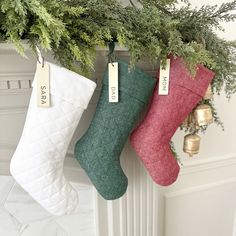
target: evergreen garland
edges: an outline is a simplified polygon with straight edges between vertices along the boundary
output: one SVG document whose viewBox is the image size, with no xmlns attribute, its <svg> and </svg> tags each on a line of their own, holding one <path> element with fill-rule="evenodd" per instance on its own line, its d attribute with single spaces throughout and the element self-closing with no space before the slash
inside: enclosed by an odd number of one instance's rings
<svg viewBox="0 0 236 236">
<path fill-rule="evenodd" d="M 131 0 L 129 5 L 125 7 L 115 0 L 5 0 L 0 0 L 0 41 L 6 41 L 14 44 L 19 53 L 24 54 L 24 49 L 21 42 L 26 39 L 35 52 L 36 45 L 46 50 L 51 50 L 58 61 L 64 66 L 73 70 L 79 70 L 75 63 L 79 63 L 80 72 L 87 73 L 93 66 L 93 61 L 97 46 L 106 47 L 109 42 L 116 42 L 120 45 L 128 48 L 131 58 L 131 65 L 135 64 L 140 58 L 144 58 L 154 65 L 157 61 L 164 60 L 169 53 L 183 57 L 191 73 L 195 73 L 196 64 L 200 63 L 213 70 L 216 74 L 212 84 L 213 93 L 220 94 L 223 89 L 227 97 L 236 92 L 236 43 L 219 38 L 214 31 L 218 29 L 222 30 L 220 23 L 224 21 L 235 21 L 236 15 L 231 12 L 236 10 L 236 0 L 217 6 L 203 6 L 199 9 L 192 8 L 186 0 L 181 1 L 175 0 L 140 0 L 137 5 Z M 214 109 L 215 123 L 222 124 Z M 209 100 L 204 102 L 214 106 Z"/>
<path fill-rule="evenodd" d="M 130 0 L 130 6 L 124 7 L 116 0 L 11 0 L 0 0 L 0 40 L 13 42 L 19 53 L 23 53 L 21 39 L 27 39 L 33 50 L 37 44 L 42 48 L 52 50 L 56 58 L 65 66 L 73 69 L 74 61 L 79 62 L 81 70 L 85 71 L 92 67 L 96 46 L 106 47 L 108 42 L 115 41 L 128 48 L 132 59 L 132 64 L 136 63 L 140 58 L 147 58 L 152 63 L 165 58 L 169 52 L 183 57 L 193 74 L 197 63 L 202 63 L 217 73 L 213 85 L 214 92 L 219 93 L 225 84 L 225 89 L 228 96 L 236 91 L 235 74 L 235 42 L 229 42 L 219 38 L 213 30 L 220 27 L 220 21 L 234 21 L 236 16 L 230 12 L 236 9 L 236 1 L 225 3 L 220 6 L 204 6 L 198 10 L 192 9 L 190 3 L 185 3 L 184 7 L 178 8 L 178 0 L 141 0 L 138 7 Z"/>
</svg>

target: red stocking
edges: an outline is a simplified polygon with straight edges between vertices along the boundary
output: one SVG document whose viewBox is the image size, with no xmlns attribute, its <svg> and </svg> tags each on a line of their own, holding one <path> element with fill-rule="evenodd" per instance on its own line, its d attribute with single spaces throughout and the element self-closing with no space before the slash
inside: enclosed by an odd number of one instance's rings
<svg viewBox="0 0 236 236">
<path fill-rule="evenodd" d="M 187 116 L 203 97 L 207 89 L 207 88 L 214 76 L 213 72 L 201 65 L 199 65 L 195 78 L 192 78 L 185 66 L 183 60 L 179 57 L 175 58 L 170 55 L 170 74 L 169 95 L 158 95 L 158 85 L 156 86 L 148 113 L 143 121 L 132 133 L 130 138 L 131 144 L 138 155 L 142 160 L 153 180 L 158 184 L 165 186 L 172 184 L 177 178 L 179 171 L 179 166 L 171 151 L 169 143 L 172 137 L 178 128 Z"/>
</svg>

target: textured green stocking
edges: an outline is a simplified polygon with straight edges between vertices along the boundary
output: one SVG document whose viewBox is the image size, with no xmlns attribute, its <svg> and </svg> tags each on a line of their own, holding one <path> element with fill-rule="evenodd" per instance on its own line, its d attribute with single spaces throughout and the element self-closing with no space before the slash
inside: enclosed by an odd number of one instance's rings
<svg viewBox="0 0 236 236">
<path fill-rule="evenodd" d="M 102 88 L 100 97 L 94 117 L 89 128 L 85 134 L 77 143 L 75 149 L 75 155 L 81 166 L 86 172 L 98 191 L 104 198 L 109 200 L 119 198 L 126 192 L 128 181 L 120 165 L 120 155 L 129 135 L 146 103 L 148 102 L 154 88 L 155 81 L 152 77 L 148 75 L 142 70 L 138 68 L 133 69 L 129 72 L 128 64 L 124 61 L 118 60 L 119 66 L 119 103 L 109 103 L 108 92 L 108 72 L 106 71 L 104 75 Z"/>
</svg>

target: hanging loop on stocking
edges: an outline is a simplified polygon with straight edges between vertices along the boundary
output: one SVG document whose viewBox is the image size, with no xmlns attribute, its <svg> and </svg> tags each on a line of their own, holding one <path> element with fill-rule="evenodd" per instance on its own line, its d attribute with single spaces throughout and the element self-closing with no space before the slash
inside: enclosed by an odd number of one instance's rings
<svg viewBox="0 0 236 236">
<path fill-rule="evenodd" d="M 113 63 L 115 60 L 116 59 L 114 54 L 115 46 L 115 42 L 114 41 L 110 41 L 108 47 L 109 45 L 109 52 L 107 56 L 108 56 L 108 62 L 113 64 Z"/>
</svg>

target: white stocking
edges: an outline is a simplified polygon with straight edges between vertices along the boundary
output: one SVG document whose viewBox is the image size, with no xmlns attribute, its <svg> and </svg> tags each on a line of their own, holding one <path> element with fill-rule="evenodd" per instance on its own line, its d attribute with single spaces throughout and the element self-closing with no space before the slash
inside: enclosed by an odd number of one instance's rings
<svg viewBox="0 0 236 236">
<path fill-rule="evenodd" d="M 55 215 L 62 215 L 75 213 L 78 209 L 78 196 L 76 191 L 65 178 L 63 172 L 63 164 L 66 153 L 73 134 L 83 113 L 87 106 L 96 87 L 95 83 L 71 71 L 53 64 L 49 63 L 50 69 L 50 92 L 51 106 L 48 108 L 43 108 L 37 107 L 37 86 L 36 88 L 37 73 L 35 76 L 32 93 L 23 132 L 20 140 L 11 162 L 10 169 L 11 173 L 17 182 L 42 206 L 51 213 Z"/>
</svg>

